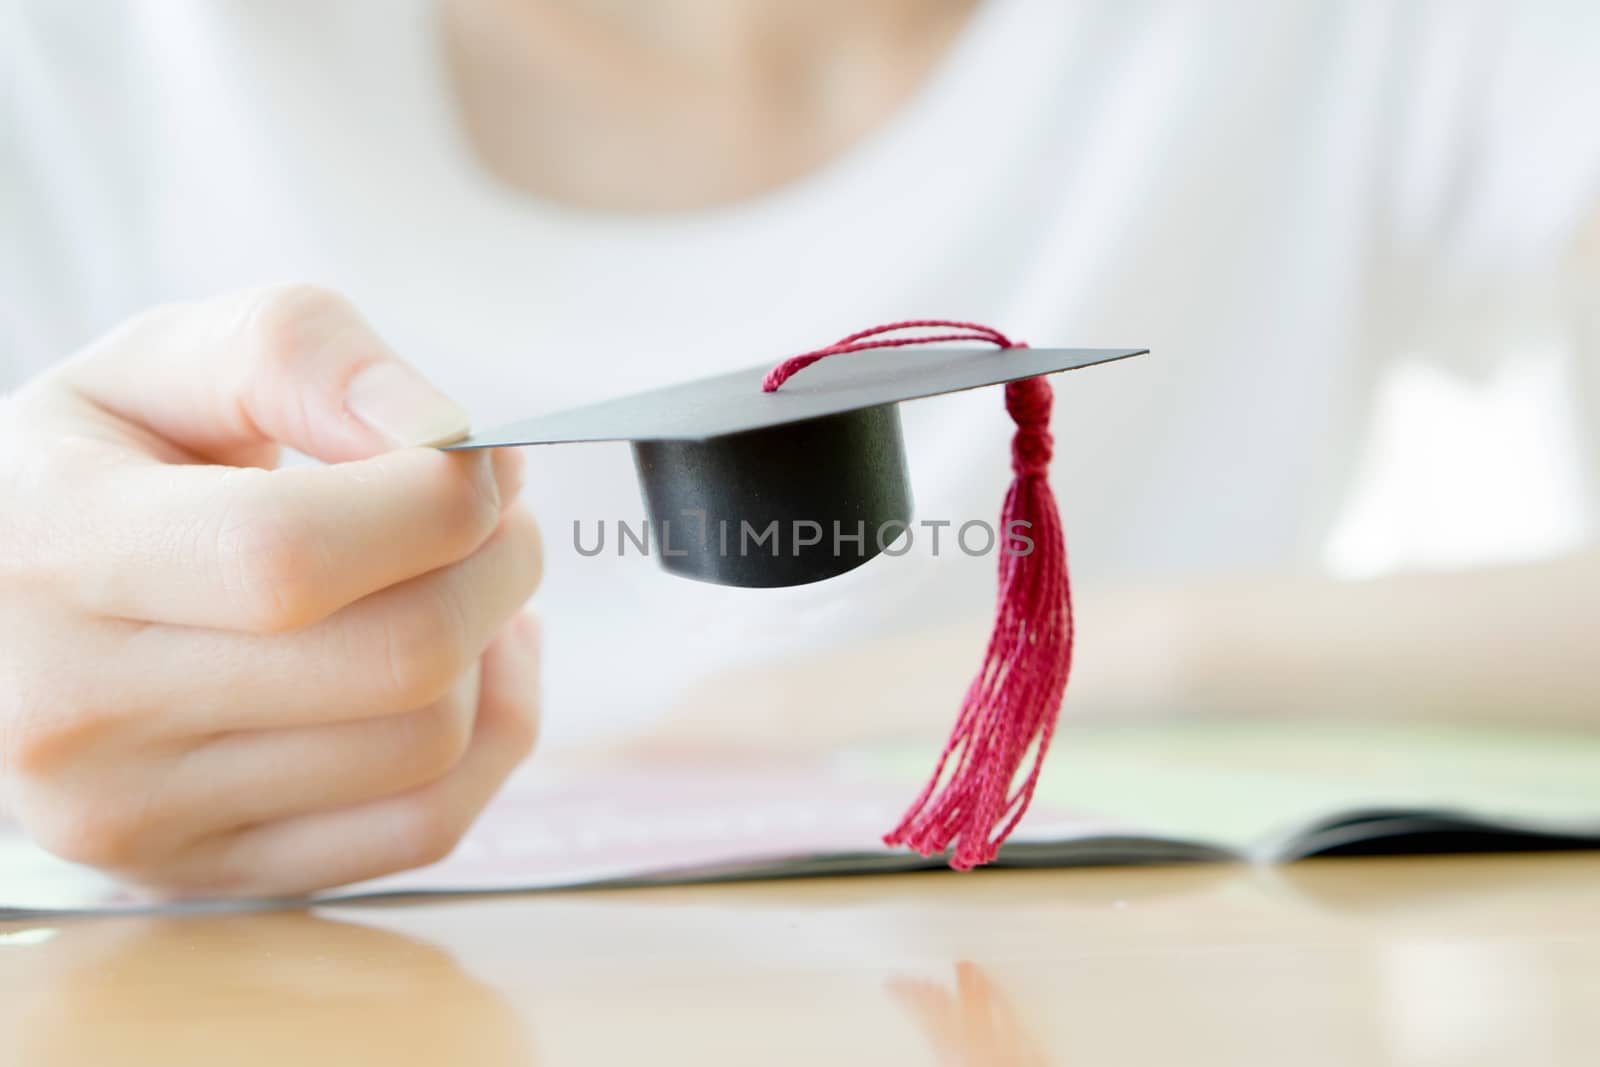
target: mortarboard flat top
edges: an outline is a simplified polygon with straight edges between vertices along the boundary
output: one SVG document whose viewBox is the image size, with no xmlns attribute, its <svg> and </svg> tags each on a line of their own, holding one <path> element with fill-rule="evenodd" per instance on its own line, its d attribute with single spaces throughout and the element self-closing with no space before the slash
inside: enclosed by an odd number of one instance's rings
<svg viewBox="0 0 1600 1067">
<path fill-rule="evenodd" d="M 479 433 L 446 447 L 453 449 L 620 440 L 701 440 L 823 416 L 992 385 L 1114 361 L 1146 353 L 1147 349 L 1077 349 L 906 347 L 851 355 L 818 362 L 773 393 L 763 393 L 762 384 L 771 363 L 525 420 Z"/>
<path fill-rule="evenodd" d="M 533 418 L 477 434 L 446 447 L 450 450 L 620 440 L 631 441 L 660 564 L 680 576 L 735 586 L 772 587 L 809 583 L 842 574 L 882 552 L 911 519 L 911 497 L 897 404 L 904 401 L 1014 381 L 1137 356 L 1148 350 L 917 347 L 856 352 L 817 362 L 773 392 L 762 391 L 770 364 Z"/>
</svg>

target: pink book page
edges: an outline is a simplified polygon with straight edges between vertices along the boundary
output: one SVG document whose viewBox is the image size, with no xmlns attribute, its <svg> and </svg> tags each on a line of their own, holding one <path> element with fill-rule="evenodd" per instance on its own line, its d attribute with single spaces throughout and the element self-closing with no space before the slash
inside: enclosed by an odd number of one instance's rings
<svg viewBox="0 0 1600 1067">
<path fill-rule="evenodd" d="M 882 845 L 880 836 L 895 823 L 914 793 L 902 782 L 849 771 L 848 763 L 741 765 L 707 763 L 594 770 L 536 766 L 512 779 L 449 858 L 433 866 L 346 887 L 319 899 L 333 900 L 373 894 L 453 892 L 572 887 L 627 880 L 703 879 L 782 873 L 782 866 L 829 858 L 847 858 L 844 869 L 892 869 L 915 857 Z M 0 917 L 28 912 L 131 909 L 149 906 L 93 872 L 56 860 L 25 840 L 15 827 L 0 823 Z M 1019 841 L 1059 841 L 1126 834 L 1127 829 L 1101 819 L 1074 816 L 1035 805 L 1013 839 Z"/>
</svg>

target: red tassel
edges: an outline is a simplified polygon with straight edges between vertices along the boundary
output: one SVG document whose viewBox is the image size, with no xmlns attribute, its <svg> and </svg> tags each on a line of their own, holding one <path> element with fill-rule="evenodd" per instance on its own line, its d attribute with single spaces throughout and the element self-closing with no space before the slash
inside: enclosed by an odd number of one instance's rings
<svg viewBox="0 0 1600 1067">
<path fill-rule="evenodd" d="M 930 780 L 884 843 L 931 855 L 951 849 L 950 866 L 961 871 L 989 862 L 1028 809 L 1054 729 L 1071 667 L 1074 629 L 1063 529 L 1047 471 L 1054 447 L 1048 424 L 1054 395 L 1048 382 L 1038 377 L 1010 382 L 1005 389 L 1006 406 L 1017 426 L 1012 448 L 1013 481 L 1002 510 L 1001 537 L 1004 548 L 1016 548 L 1015 533 L 1033 542 L 1027 554 L 1001 550 L 996 621 L 980 671 L 969 687 L 954 728 Z M 872 348 L 960 340 L 988 341 L 1003 348 L 1022 347 L 988 326 L 940 320 L 916 320 L 877 327 L 854 334 L 826 348 L 789 359 L 770 372 L 762 388 L 771 392 L 793 373 L 826 356 Z M 911 327 L 936 327 L 963 332 L 888 339 L 879 334 Z M 1025 779 L 1013 788 L 1013 783 L 1031 749 L 1034 757 Z"/>
</svg>

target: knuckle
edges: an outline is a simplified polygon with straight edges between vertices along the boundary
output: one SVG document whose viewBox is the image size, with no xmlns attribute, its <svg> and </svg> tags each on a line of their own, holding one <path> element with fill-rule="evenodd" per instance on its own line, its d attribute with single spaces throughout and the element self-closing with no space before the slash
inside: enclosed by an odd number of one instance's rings
<svg viewBox="0 0 1600 1067">
<path fill-rule="evenodd" d="M 24 682 L 16 687 L 4 712 L 4 744 L 0 748 L 0 769 L 23 780 L 48 781 L 66 772 L 88 753 L 103 743 L 124 717 L 121 713 L 85 704 L 58 685 L 49 690 Z"/>
<path fill-rule="evenodd" d="M 398 706 L 417 707 L 440 698 L 471 662 L 467 626 L 458 606 L 451 602 L 447 594 L 423 589 L 417 592 L 414 599 L 421 601 L 391 613 L 385 620 L 380 658 L 385 670 L 385 682 Z"/>
<path fill-rule="evenodd" d="M 247 333 L 253 344 L 253 354 L 264 373 L 271 373 L 285 366 L 297 363 L 319 338 L 326 335 L 331 325 L 355 317 L 355 312 L 348 300 L 333 290 L 307 283 L 292 283 L 255 290 L 247 306 Z"/>
<path fill-rule="evenodd" d="M 541 705 L 536 688 L 533 692 L 516 694 L 514 699 L 501 706 L 490 724 L 495 732 L 495 748 L 513 754 L 518 762 L 530 755 L 538 743 L 541 723 Z"/>
<path fill-rule="evenodd" d="M 432 465 L 431 479 L 426 491 L 430 500 L 430 509 L 439 527 L 448 554 L 457 559 L 465 558 L 478 548 L 493 532 L 501 516 L 501 505 L 486 463 L 478 457 L 438 453 L 422 457 Z"/>
<path fill-rule="evenodd" d="M 525 588 L 524 599 L 532 594 L 542 580 L 544 565 L 544 552 L 541 532 L 536 520 L 526 507 L 517 506 L 507 511 L 502 521 L 499 536 L 504 539 L 508 552 L 515 563 L 517 577 Z"/>
<path fill-rule="evenodd" d="M 85 747 L 76 731 L 60 729 L 56 724 L 42 722 L 38 716 L 13 713 L 8 725 L 5 748 L 0 758 L 0 769 L 19 778 L 41 779 L 50 777 L 64 770 Z"/>
<path fill-rule="evenodd" d="M 468 750 L 472 735 L 474 718 L 469 703 L 461 700 L 444 700 L 410 715 L 407 758 L 413 779 L 419 783 L 430 782 L 443 777 L 458 765 Z"/>
<path fill-rule="evenodd" d="M 429 795 L 407 806 L 403 811 L 397 832 L 400 863 L 407 867 L 419 867 L 442 861 L 452 853 L 463 835 L 465 828 L 441 800 Z"/>
<path fill-rule="evenodd" d="M 143 808 L 119 802 L 114 796 L 91 795 L 74 798 L 53 798 L 50 803 L 23 807 L 22 822 L 30 837 L 49 852 L 70 862 L 108 870 L 138 868 L 148 851 L 150 825 Z"/>
<path fill-rule="evenodd" d="M 509 717 L 504 729 L 504 743 L 516 756 L 519 762 L 531 755 L 538 744 L 541 720 L 539 705 L 537 701 L 529 701 L 526 705 L 518 709 L 516 714 Z"/>
<path fill-rule="evenodd" d="M 278 633 L 298 629 L 320 619 L 325 614 L 329 576 L 326 552 L 316 535 L 300 527 L 264 499 L 269 472 L 245 469 L 230 473 L 239 483 L 238 497 L 226 511 L 215 533 L 215 553 L 223 586 L 247 630 L 266 633 Z"/>
<path fill-rule="evenodd" d="M 285 440 L 299 440 L 315 432 L 321 407 L 328 403 L 334 383 L 326 375 L 381 346 L 351 303 L 337 293 L 314 285 L 295 284 L 254 291 L 246 301 L 242 321 L 234 328 L 239 338 L 240 359 L 232 371 L 242 418 Z"/>
</svg>

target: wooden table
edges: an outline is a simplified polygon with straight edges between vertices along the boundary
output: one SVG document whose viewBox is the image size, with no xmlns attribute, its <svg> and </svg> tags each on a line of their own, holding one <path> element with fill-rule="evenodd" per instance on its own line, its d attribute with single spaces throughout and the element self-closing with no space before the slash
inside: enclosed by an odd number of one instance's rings
<svg viewBox="0 0 1600 1067">
<path fill-rule="evenodd" d="M 1600 853 L 1516 857 L 1322 860 L 1279 869 L 1209 867 L 944 874 L 509 897 L 248 916 L 0 924 L 0 1063 L 24 1067 L 199 1064 L 482 1065 L 537 1064 L 1076 1065 L 1489 1065 L 1600 1064 Z"/>
</svg>

